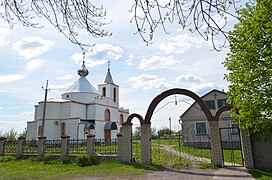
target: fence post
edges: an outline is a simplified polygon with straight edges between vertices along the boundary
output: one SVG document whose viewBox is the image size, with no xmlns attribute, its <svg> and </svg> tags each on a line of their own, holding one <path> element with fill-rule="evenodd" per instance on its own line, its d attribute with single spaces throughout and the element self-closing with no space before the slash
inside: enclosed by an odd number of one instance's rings
<svg viewBox="0 0 272 180">
<path fill-rule="evenodd" d="M 250 169 L 250 168 L 254 168 L 253 158 L 251 142 L 250 135 L 248 131 L 249 130 L 243 129 L 240 132 L 241 136 L 241 140 L 243 156 L 244 160 L 244 167 Z"/>
<path fill-rule="evenodd" d="M 44 147 L 45 143 L 46 137 L 40 136 L 42 137 L 38 137 L 39 142 L 38 145 L 38 158 L 43 158 L 45 151 L 45 145 Z"/>
<path fill-rule="evenodd" d="M 6 138 L 4 137 L 0 137 L 0 156 L 4 155 L 5 153 L 5 142 Z"/>
<path fill-rule="evenodd" d="M 152 161 L 152 153 L 151 136 L 151 124 L 149 123 L 147 124 L 141 124 L 141 159 L 143 164 L 150 164 Z"/>
<path fill-rule="evenodd" d="M 87 153 L 89 156 L 93 156 L 95 153 L 95 135 L 94 135 L 90 134 L 92 135 L 87 135 Z"/>
<path fill-rule="evenodd" d="M 122 158 L 122 153 L 123 155 L 122 150 L 122 135 L 123 134 L 119 133 L 117 135 L 117 152 L 118 160 L 120 160 L 121 162 Z"/>
<path fill-rule="evenodd" d="M 18 141 L 17 148 L 16 157 L 21 157 L 23 155 L 24 147 L 24 143 L 26 140 L 26 138 L 24 137 L 18 137 Z"/>
<path fill-rule="evenodd" d="M 66 160 L 68 158 L 68 154 L 69 150 L 68 147 L 68 143 L 70 136 L 61 136 L 62 141 L 61 142 L 61 160 Z"/>
<path fill-rule="evenodd" d="M 133 161 L 133 157 L 132 153 L 133 155 L 132 140 L 132 123 L 128 124 L 122 124 L 122 153 L 123 153 L 121 157 L 122 157 L 122 161 L 126 163 L 132 163 Z"/>
</svg>

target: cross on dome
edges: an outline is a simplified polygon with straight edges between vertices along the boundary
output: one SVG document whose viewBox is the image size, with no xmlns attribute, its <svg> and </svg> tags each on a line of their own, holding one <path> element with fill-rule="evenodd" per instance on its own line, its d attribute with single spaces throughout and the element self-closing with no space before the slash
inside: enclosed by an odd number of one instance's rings
<svg viewBox="0 0 272 180">
<path fill-rule="evenodd" d="M 86 77 L 89 73 L 89 72 L 85 65 L 85 61 L 83 61 L 83 63 L 81 67 L 82 68 L 79 68 L 77 72 L 78 72 L 78 75 L 82 77 Z"/>
</svg>

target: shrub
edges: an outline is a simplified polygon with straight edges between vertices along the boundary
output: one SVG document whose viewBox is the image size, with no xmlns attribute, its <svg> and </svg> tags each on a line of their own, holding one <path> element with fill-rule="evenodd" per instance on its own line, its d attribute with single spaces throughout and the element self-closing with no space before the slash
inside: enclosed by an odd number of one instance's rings
<svg viewBox="0 0 272 180">
<path fill-rule="evenodd" d="M 85 154 L 83 154 L 77 157 L 77 162 L 79 166 L 89 166 L 98 164 L 98 160 L 97 159 L 95 156 L 89 156 Z"/>
<path fill-rule="evenodd" d="M 15 161 L 15 157 L 9 156 L 1 156 L 0 158 L 0 162 L 4 162 Z"/>
</svg>

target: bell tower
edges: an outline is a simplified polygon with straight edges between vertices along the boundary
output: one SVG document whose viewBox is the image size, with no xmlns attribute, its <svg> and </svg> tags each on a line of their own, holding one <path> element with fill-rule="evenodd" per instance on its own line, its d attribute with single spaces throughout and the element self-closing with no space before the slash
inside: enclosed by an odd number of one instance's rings
<svg viewBox="0 0 272 180">
<path fill-rule="evenodd" d="M 110 63 L 108 60 L 108 68 L 105 80 L 103 84 L 98 85 L 98 90 L 102 95 L 102 96 L 112 99 L 115 103 L 119 104 L 119 86 L 115 84 L 114 83 L 110 70 Z"/>
</svg>

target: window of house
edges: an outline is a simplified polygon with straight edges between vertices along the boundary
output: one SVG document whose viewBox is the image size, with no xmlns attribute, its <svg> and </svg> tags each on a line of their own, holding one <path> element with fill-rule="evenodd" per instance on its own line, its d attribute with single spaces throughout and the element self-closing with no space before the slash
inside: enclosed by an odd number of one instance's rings
<svg viewBox="0 0 272 180">
<path fill-rule="evenodd" d="M 106 109 L 105 112 L 105 121 L 110 121 L 110 113 L 109 109 Z"/>
<path fill-rule="evenodd" d="M 195 124 L 196 130 L 196 134 L 199 135 L 207 134 L 207 126 L 206 122 L 196 122 Z"/>
<path fill-rule="evenodd" d="M 66 135 L 66 124 L 65 123 L 61 123 L 61 135 L 60 133 L 61 137 Z"/>
<path fill-rule="evenodd" d="M 215 101 L 213 100 L 207 100 L 209 101 L 204 101 L 204 102 L 209 109 L 216 109 L 215 106 Z"/>
<path fill-rule="evenodd" d="M 226 103 L 227 99 L 218 99 L 217 102 L 218 106 L 218 110 L 221 106 L 222 107 L 228 104 Z"/>
<path fill-rule="evenodd" d="M 113 99 L 115 103 L 116 101 L 116 88 L 112 89 L 114 90 L 113 94 L 114 92 L 113 96 Z"/>
<path fill-rule="evenodd" d="M 102 89 L 102 95 L 105 96 L 106 96 L 106 88 L 104 86 Z"/>
<path fill-rule="evenodd" d="M 231 133 L 234 134 L 239 134 L 239 124 L 237 124 L 237 121 L 231 121 L 230 126 L 231 124 Z"/>
<path fill-rule="evenodd" d="M 120 118 L 120 123 L 123 123 L 124 121 L 123 115 L 121 113 Z"/>
</svg>

